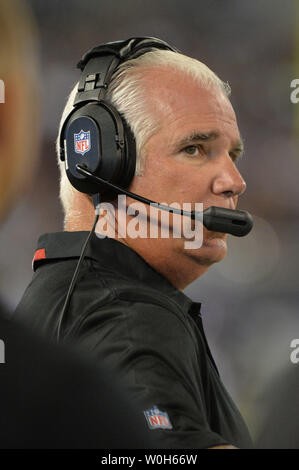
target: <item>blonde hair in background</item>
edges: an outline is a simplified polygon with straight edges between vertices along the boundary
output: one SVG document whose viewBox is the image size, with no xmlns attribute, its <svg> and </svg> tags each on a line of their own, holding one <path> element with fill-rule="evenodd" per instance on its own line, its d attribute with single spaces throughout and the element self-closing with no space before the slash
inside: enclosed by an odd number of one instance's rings
<svg viewBox="0 0 299 470">
<path fill-rule="evenodd" d="M 111 102 L 118 111 L 125 119 L 134 134 L 136 142 L 137 158 L 135 175 L 142 175 L 143 166 L 146 156 L 143 150 L 144 145 L 153 133 L 159 129 L 159 122 L 150 110 L 143 78 L 148 68 L 170 68 L 179 71 L 202 87 L 207 89 L 220 88 L 228 97 L 230 93 L 230 88 L 228 84 L 223 82 L 217 75 L 204 64 L 197 60 L 173 51 L 157 49 L 123 63 L 114 74 L 108 88 L 105 100 Z M 78 192 L 69 182 L 65 172 L 64 163 L 60 161 L 59 140 L 58 135 L 57 144 L 58 163 L 60 170 L 60 197 L 66 217 L 76 215 L 76 209 L 73 205 L 74 195 Z M 59 129 L 59 136 L 62 124 L 73 108 L 73 104 L 78 84 L 76 84 L 68 98 L 66 105 L 63 111 Z"/>
<path fill-rule="evenodd" d="M 39 141 L 39 108 L 38 75 L 36 44 L 36 29 L 30 12 L 23 2 L 18 0 L 0 0 L 0 78 L 4 83 L 5 99 L 0 105 L 0 220 L 6 214 L 16 198 L 21 195 L 33 176 L 33 172 L 37 159 L 37 152 Z"/>
</svg>

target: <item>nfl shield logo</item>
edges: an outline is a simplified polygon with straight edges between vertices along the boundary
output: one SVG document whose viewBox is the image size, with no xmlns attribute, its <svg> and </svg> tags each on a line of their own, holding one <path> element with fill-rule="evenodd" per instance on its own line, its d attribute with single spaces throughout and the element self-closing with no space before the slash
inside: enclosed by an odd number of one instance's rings
<svg viewBox="0 0 299 470">
<path fill-rule="evenodd" d="M 78 134 L 74 133 L 74 140 L 75 152 L 80 154 L 83 155 L 90 150 L 91 146 L 90 133 L 90 131 L 84 132 L 86 131 L 81 130 Z"/>
<path fill-rule="evenodd" d="M 144 411 L 145 416 L 150 429 L 158 429 L 156 428 L 165 429 L 172 429 L 172 425 L 169 419 L 167 412 L 164 412 L 158 409 L 157 406 L 153 406 L 151 409 Z"/>
</svg>

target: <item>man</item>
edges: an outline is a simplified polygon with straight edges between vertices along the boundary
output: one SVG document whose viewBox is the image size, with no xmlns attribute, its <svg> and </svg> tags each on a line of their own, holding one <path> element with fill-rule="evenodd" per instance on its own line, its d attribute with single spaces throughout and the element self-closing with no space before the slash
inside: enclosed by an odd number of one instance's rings
<svg viewBox="0 0 299 470">
<path fill-rule="evenodd" d="M 204 334 L 199 304 L 193 303 L 180 291 L 204 273 L 212 264 L 223 259 L 226 253 L 226 234 L 203 229 L 203 242 L 200 248 L 185 248 L 186 237 L 155 238 L 130 236 L 132 216 L 114 203 L 113 220 L 107 218 L 105 230 L 100 218 L 97 233 L 110 235 L 104 239 L 92 235 L 71 300 L 61 325 L 61 339 L 78 343 L 97 357 L 104 357 L 107 364 L 125 378 L 132 392 L 145 403 L 144 415 L 153 434 L 162 436 L 166 444 L 176 448 L 251 447 L 251 440 L 241 416 L 221 382 Z M 153 49 L 122 63 L 114 73 L 105 96 L 122 115 L 135 135 L 137 154 L 136 173 L 128 190 L 156 201 L 169 203 L 203 203 L 203 210 L 213 205 L 235 210 L 238 198 L 245 191 L 245 182 L 234 164 L 242 151 L 242 144 L 234 112 L 228 98 L 228 87 L 202 63 L 174 51 Z M 61 319 L 61 311 L 83 244 L 95 218 L 92 198 L 72 188 L 61 163 L 61 198 L 65 213 L 65 232 L 41 236 L 34 260 L 35 275 L 16 312 L 33 326 L 54 337 Z M 75 86 L 64 111 L 61 126 L 71 111 L 78 90 Z M 44 299 L 44 312 L 32 313 L 39 295 Z M 150 214 L 147 208 L 140 222 L 146 224 Z M 128 230 L 120 234 L 121 218 Z M 176 221 L 171 217 L 170 225 L 172 236 Z M 129 197 L 127 207 L 133 201 Z"/>
<path fill-rule="evenodd" d="M 43 449 L 48 448 L 147 448 L 152 446 L 152 441 L 142 419 L 123 390 L 111 375 L 83 355 L 60 346 L 49 344 L 31 332 L 28 328 L 12 321 L 6 309 L 0 305 L 0 449 L 23 448 Z M 0 102 L 0 216 L 1 223 L 19 195 L 23 193 L 32 176 L 33 168 L 37 161 L 38 123 L 38 102 L 36 65 L 32 19 L 22 2 L 12 0 L 0 2 L 0 76 L 2 84 Z M 41 296 L 36 303 L 37 312 L 41 312 L 43 301 Z"/>
</svg>

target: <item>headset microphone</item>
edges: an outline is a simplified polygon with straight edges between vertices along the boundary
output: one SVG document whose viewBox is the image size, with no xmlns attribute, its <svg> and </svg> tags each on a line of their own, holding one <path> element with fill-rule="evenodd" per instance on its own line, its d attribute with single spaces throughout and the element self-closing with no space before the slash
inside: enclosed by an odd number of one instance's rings
<svg viewBox="0 0 299 470">
<path fill-rule="evenodd" d="M 81 165 L 77 164 L 76 169 L 80 174 L 101 187 L 105 186 L 112 190 L 118 194 L 124 194 L 134 199 L 162 210 L 181 215 L 190 217 L 193 219 L 202 220 L 204 226 L 211 231 L 222 232 L 234 235 L 240 237 L 247 235 L 251 230 L 253 226 L 253 220 L 251 215 L 246 211 L 226 209 L 221 207 L 211 206 L 201 213 L 196 211 L 188 211 L 164 205 L 131 192 L 92 174 L 88 169 Z"/>
</svg>

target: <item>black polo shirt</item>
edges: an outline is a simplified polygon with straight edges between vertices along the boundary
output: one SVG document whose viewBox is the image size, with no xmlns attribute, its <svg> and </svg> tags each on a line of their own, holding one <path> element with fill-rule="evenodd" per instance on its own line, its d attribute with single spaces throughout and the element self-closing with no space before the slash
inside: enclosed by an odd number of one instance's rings
<svg viewBox="0 0 299 470">
<path fill-rule="evenodd" d="M 152 448 L 157 446 L 153 434 L 147 429 L 139 411 L 135 409 L 126 393 L 120 391 L 121 384 L 106 370 L 93 363 L 84 353 L 80 355 L 63 346 L 44 341 L 25 326 L 12 321 L 0 312 L 0 388 L 0 449 L 101 449 Z"/>
<path fill-rule="evenodd" d="M 169 283 L 166 279 L 147 264 L 136 252 L 116 240 L 107 238 L 101 239 L 94 234 L 90 241 L 68 309 L 62 323 L 62 339 L 78 343 L 120 375 L 125 380 L 137 402 L 143 403 L 144 418 L 150 429 L 165 440 L 165 445 L 174 448 L 193 448 L 197 449 L 229 444 L 242 448 L 250 448 L 252 444 L 247 428 L 237 408 L 223 385 L 208 345 L 203 328 L 199 302 L 195 303 Z M 16 315 L 51 337 L 55 338 L 60 314 L 80 253 L 88 232 L 63 232 L 43 235 L 39 240 L 33 263 L 34 275 L 16 311 Z"/>
</svg>

